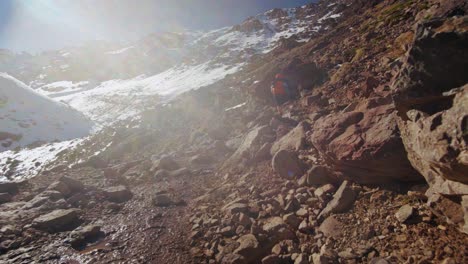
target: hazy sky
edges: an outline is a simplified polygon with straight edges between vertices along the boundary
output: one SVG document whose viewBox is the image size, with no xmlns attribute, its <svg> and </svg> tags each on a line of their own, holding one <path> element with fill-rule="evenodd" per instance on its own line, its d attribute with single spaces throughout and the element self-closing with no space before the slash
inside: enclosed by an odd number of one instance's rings
<svg viewBox="0 0 468 264">
<path fill-rule="evenodd" d="M 16 51 L 24 51 L 35 52 L 43 50 L 60 48 L 65 46 L 78 45 L 89 40 L 100 39 L 107 39 L 123 41 L 131 40 L 152 32 L 188 29 L 213 29 L 238 23 L 242 21 L 249 16 L 254 15 L 275 7 L 296 7 L 313 1 L 310 0 L 170 0 L 0 0 L 0 48 L 6 48 Z"/>
</svg>

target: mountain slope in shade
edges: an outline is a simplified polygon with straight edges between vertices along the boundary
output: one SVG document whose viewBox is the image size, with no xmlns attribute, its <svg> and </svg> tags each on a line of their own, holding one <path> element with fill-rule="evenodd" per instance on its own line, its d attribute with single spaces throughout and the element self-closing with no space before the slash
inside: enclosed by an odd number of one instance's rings
<svg viewBox="0 0 468 264">
<path fill-rule="evenodd" d="M 8 150 L 26 146 L 34 143 L 67 140 L 87 135 L 90 131 L 93 124 L 80 113 L 66 105 L 52 100 L 39 94 L 18 80 L 5 73 L 0 73 L 0 151 Z"/>
</svg>

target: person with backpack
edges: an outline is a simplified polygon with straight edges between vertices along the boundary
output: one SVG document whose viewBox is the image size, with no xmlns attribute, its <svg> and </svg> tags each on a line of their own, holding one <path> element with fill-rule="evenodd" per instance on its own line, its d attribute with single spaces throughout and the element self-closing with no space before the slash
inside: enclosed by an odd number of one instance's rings
<svg viewBox="0 0 468 264">
<path fill-rule="evenodd" d="M 282 73 L 277 73 L 274 80 L 272 83 L 271 88 L 271 92 L 274 100 L 277 107 L 278 113 L 281 113 L 280 106 L 291 99 L 292 93 L 291 95 L 291 90 L 290 83 L 286 75 Z"/>
</svg>

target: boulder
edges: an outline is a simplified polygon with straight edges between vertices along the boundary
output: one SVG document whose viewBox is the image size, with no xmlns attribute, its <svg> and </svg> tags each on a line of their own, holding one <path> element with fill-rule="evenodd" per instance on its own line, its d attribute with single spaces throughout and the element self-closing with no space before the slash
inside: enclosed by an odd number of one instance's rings
<svg viewBox="0 0 468 264">
<path fill-rule="evenodd" d="M 169 194 L 165 193 L 158 193 L 153 197 L 152 201 L 155 206 L 164 207 L 175 205 L 185 205 L 185 201 L 182 200 L 177 198 L 171 197 Z"/>
<path fill-rule="evenodd" d="M 318 229 L 318 231 L 322 232 L 326 237 L 332 237 L 338 239 L 338 237 L 342 234 L 344 227 L 343 229 L 343 225 L 344 224 L 339 221 L 333 216 L 328 216 L 323 222 Z"/>
<path fill-rule="evenodd" d="M 59 192 L 65 197 L 69 196 L 71 193 L 71 191 L 68 186 L 64 183 L 60 181 L 55 181 L 57 182 L 54 182 L 50 185 L 49 185 L 48 189 L 51 190 Z"/>
<path fill-rule="evenodd" d="M 272 166 L 276 173 L 277 173 L 283 178 L 289 179 L 301 177 L 304 172 L 304 165 L 300 159 L 298 158 L 296 153 L 286 150 L 279 150 L 273 157 L 272 162 Z"/>
<path fill-rule="evenodd" d="M 446 216 L 451 222 L 456 224 L 462 229 L 467 223 L 457 215 L 464 214 L 460 202 L 463 195 L 468 195 L 468 150 L 467 146 L 468 116 L 468 76 L 466 72 L 468 65 L 468 54 L 466 50 L 468 43 L 468 23 L 467 16 L 461 17 L 441 18 L 421 23 L 416 30 L 415 39 L 392 86 L 396 93 L 394 99 L 398 112 L 398 125 L 408 158 L 415 169 L 423 175 L 430 187 L 426 193 L 432 205 Z"/>
<path fill-rule="evenodd" d="M 70 235 L 71 245 L 76 249 L 80 249 L 88 243 L 93 241 L 104 234 L 101 230 L 101 226 L 95 225 L 88 225 L 71 232 Z"/>
<path fill-rule="evenodd" d="M 231 156 L 224 164 L 223 167 L 231 166 L 235 166 L 239 164 L 242 160 L 247 159 L 251 159 L 259 150 L 264 144 L 270 142 L 274 140 L 274 134 L 272 130 L 269 126 L 260 126 L 252 129 L 244 138 L 242 142 L 235 152 Z"/>
<path fill-rule="evenodd" d="M 356 192 L 352 189 L 348 181 L 344 181 L 334 195 L 333 198 L 322 211 L 319 216 L 319 218 L 326 217 L 333 213 L 342 213 L 348 211 L 352 207 L 357 196 Z"/>
<path fill-rule="evenodd" d="M 79 192 L 83 191 L 85 188 L 84 184 L 81 182 L 77 180 L 73 179 L 69 177 L 64 176 L 60 178 L 59 181 L 65 184 L 72 193 Z"/>
<path fill-rule="evenodd" d="M 306 122 L 301 122 L 293 129 L 288 133 L 282 137 L 272 145 L 270 152 L 271 156 L 281 150 L 291 150 L 296 151 L 300 150 L 304 148 L 306 143 L 306 132 L 310 129 L 310 125 Z"/>
<path fill-rule="evenodd" d="M 396 112 L 393 104 L 378 105 L 366 104 L 367 109 L 358 109 L 361 111 L 353 111 L 342 113 L 335 113 L 319 118 L 314 124 L 311 140 L 314 146 L 324 159 L 337 180 L 351 179 L 356 182 L 364 184 L 379 184 L 397 181 L 416 181 L 421 180 L 421 176 L 414 170 L 406 157 L 406 153 L 397 129 Z"/>
<path fill-rule="evenodd" d="M 166 194 L 157 194 L 153 199 L 153 201 L 154 205 L 163 207 L 172 205 L 173 204 L 173 200 Z"/>
<path fill-rule="evenodd" d="M 263 226 L 263 230 L 268 233 L 274 233 L 278 231 L 280 229 L 284 227 L 286 227 L 286 225 L 281 217 L 274 217 L 267 219 Z"/>
<path fill-rule="evenodd" d="M 32 226 L 40 230 L 46 231 L 51 233 L 65 231 L 74 229 L 79 223 L 79 209 L 59 209 L 46 214 L 40 216 L 33 220 Z"/>
<path fill-rule="evenodd" d="M 233 253 L 238 254 L 244 257 L 249 262 L 254 262 L 260 255 L 261 257 L 261 252 L 259 249 L 259 243 L 257 239 L 254 235 L 250 234 L 248 234 L 240 237 L 237 241 L 239 243 L 239 247 Z"/>
<path fill-rule="evenodd" d="M 321 185 L 333 182 L 335 181 L 332 179 L 328 170 L 325 166 L 321 166 L 317 165 L 315 166 L 314 166 L 308 170 L 306 175 L 305 184 L 308 186 Z"/>
<path fill-rule="evenodd" d="M 103 190 L 108 200 L 113 202 L 120 203 L 125 202 L 131 199 L 133 195 L 130 190 L 126 187 L 122 185 L 119 186 L 109 187 Z"/>
</svg>

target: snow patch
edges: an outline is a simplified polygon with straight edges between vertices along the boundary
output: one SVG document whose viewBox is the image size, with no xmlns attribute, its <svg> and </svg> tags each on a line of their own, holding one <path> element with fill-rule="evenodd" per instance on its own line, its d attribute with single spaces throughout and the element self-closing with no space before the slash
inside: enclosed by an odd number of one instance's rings
<svg viewBox="0 0 468 264">
<path fill-rule="evenodd" d="M 32 149 L 24 149 L 17 151 L 8 151 L 0 152 L 0 171 L 6 172 L 10 167 L 12 170 L 12 178 L 7 178 L 5 174 L 0 175 L 0 181 L 21 181 L 33 177 L 46 166 L 56 160 L 59 153 L 65 150 L 71 150 L 77 147 L 80 143 L 84 141 L 84 138 L 48 144 Z"/>
</svg>

